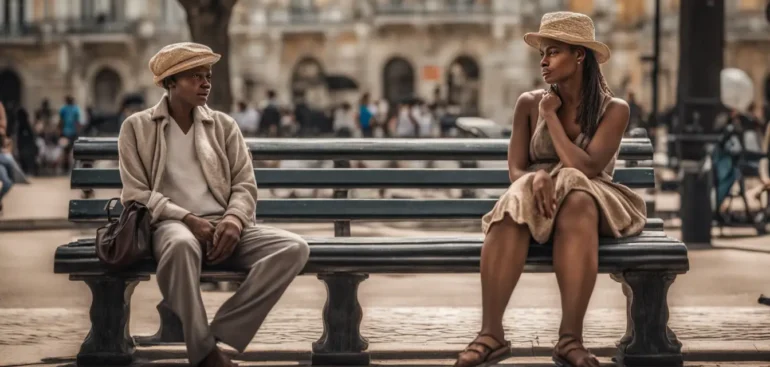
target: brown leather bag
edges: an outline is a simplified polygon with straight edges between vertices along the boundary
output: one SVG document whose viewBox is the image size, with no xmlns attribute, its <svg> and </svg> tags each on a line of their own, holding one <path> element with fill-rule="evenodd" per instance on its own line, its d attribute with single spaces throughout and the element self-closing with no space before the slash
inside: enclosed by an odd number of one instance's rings
<svg viewBox="0 0 770 367">
<path fill-rule="evenodd" d="M 96 244 L 96 253 L 101 262 L 112 271 L 122 271 L 144 258 L 151 256 L 151 243 L 152 239 L 151 226 L 151 215 L 149 209 L 143 204 L 136 202 L 129 202 L 120 215 L 119 219 L 113 219 L 111 211 L 120 199 L 114 198 L 109 200 L 105 208 L 107 212 L 109 224 L 97 229 Z"/>
</svg>

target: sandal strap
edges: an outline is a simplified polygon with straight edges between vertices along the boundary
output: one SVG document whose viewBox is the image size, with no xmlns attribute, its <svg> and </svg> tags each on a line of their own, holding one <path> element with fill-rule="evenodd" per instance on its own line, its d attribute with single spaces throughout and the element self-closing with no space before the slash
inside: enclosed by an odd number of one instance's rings
<svg viewBox="0 0 770 367">
<path fill-rule="evenodd" d="M 476 349 L 471 348 L 467 347 L 460 353 L 460 354 L 468 352 L 473 352 L 479 355 L 480 356 L 484 356 L 484 354 L 483 352 Z"/>
<path fill-rule="evenodd" d="M 583 344 L 582 337 L 578 337 L 572 334 L 564 334 L 559 337 L 559 341 L 557 342 L 557 346 L 559 346 L 558 354 L 562 356 L 564 359 L 568 359 L 568 356 L 573 352 L 577 350 L 585 352 L 587 355 L 582 358 L 596 358 Z M 564 351 L 560 350 L 564 347 L 570 347 Z M 561 341 L 566 339 L 567 340 L 566 344 Z"/>
<path fill-rule="evenodd" d="M 485 359 L 491 354 L 497 350 L 510 344 L 507 342 L 501 343 L 494 335 L 488 334 L 478 334 L 476 338 L 468 344 L 466 348 L 460 354 L 467 352 L 473 352 L 479 355 L 483 359 Z M 500 346 L 494 347 L 480 339 L 482 337 L 488 337 L 490 338 L 499 344 Z M 483 352 L 470 346 L 478 345 L 484 348 Z"/>
<path fill-rule="evenodd" d="M 484 333 L 486 334 L 482 334 L 480 332 L 477 336 L 477 340 L 480 337 L 488 337 L 490 338 L 499 344 L 499 348 L 489 348 L 494 350 L 507 345 L 511 343 L 510 342 L 505 340 L 500 341 L 502 340 L 498 339 L 495 335 Z"/>
<path fill-rule="evenodd" d="M 571 343 L 575 341 L 576 341 L 582 344 L 583 343 L 583 339 L 581 336 L 577 336 L 573 334 L 569 333 L 564 333 L 566 334 L 561 334 L 559 337 L 558 342 L 560 342 L 564 339 L 569 339 Z"/>
<path fill-rule="evenodd" d="M 560 354 L 565 358 L 566 358 L 570 355 L 569 354 L 577 350 L 584 351 L 590 354 L 590 352 L 582 346 L 574 346 L 571 348 L 567 349 L 567 351 L 565 352 L 559 351 L 559 355 Z"/>
</svg>

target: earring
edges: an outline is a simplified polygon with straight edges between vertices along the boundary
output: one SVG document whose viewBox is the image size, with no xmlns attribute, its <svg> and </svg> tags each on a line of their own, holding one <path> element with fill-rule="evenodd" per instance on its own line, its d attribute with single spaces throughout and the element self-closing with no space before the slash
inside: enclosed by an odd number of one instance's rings
<svg viewBox="0 0 770 367">
<path fill-rule="evenodd" d="M 579 61 L 576 63 L 580 64 L 582 62 Z"/>
</svg>

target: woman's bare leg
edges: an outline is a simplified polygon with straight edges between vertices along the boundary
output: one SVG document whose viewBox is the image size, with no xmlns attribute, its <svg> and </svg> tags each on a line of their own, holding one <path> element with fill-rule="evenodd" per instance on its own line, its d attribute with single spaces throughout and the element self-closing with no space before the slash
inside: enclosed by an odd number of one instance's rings
<svg viewBox="0 0 770 367">
<path fill-rule="evenodd" d="M 516 223 L 506 215 L 504 220 L 493 225 L 485 238 L 481 254 L 480 271 L 482 287 L 482 334 L 491 334 L 502 340 L 504 336 L 503 325 L 503 315 L 514 289 L 523 271 L 530 242 L 530 233 L 527 227 Z"/>
<path fill-rule="evenodd" d="M 556 217 L 555 225 L 553 263 L 561 295 L 562 319 L 558 336 L 571 335 L 582 340 L 584 318 L 596 282 L 598 266 L 599 213 L 595 201 L 591 195 L 582 191 L 573 191 L 567 195 Z M 570 360 L 582 360 L 588 355 L 584 350 L 567 353 Z M 562 347 L 565 351 L 572 348 L 565 348 L 570 344 L 566 338 Z M 585 365 L 592 365 L 593 361 L 584 360 Z"/>
<path fill-rule="evenodd" d="M 503 220 L 492 225 L 485 238 L 481 254 L 480 272 L 482 287 L 482 325 L 480 334 L 488 334 L 494 337 L 482 336 L 475 340 L 494 347 L 499 347 L 504 338 L 503 321 L 503 315 L 514 288 L 518 281 L 525 265 L 530 238 L 530 232 L 526 226 L 517 224 L 510 217 L 506 216 Z M 476 365 L 488 351 L 478 345 L 471 345 L 470 348 L 475 349 L 482 353 L 466 352 L 460 354 L 457 362 L 457 366 L 469 366 Z"/>
</svg>

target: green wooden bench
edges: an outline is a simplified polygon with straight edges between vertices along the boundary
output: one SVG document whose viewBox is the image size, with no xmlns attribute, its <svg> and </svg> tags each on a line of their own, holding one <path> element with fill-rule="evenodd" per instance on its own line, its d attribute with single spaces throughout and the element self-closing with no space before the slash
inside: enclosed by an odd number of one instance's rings
<svg viewBox="0 0 770 367">
<path fill-rule="evenodd" d="M 459 237 L 351 237 L 350 230 L 351 221 L 409 221 L 477 219 L 491 209 L 495 199 L 349 199 L 349 190 L 361 188 L 504 188 L 510 185 L 506 169 L 258 169 L 254 172 L 259 188 L 329 188 L 335 191 L 332 199 L 274 199 L 258 200 L 257 219 L 268 221 L 308 221 L 333 223 L 336 236 L 307 238 L 311 249 L 310 259 L 302 274 L 314 274 L 327 285 L 328 297 L 323 312 L 324 332 L 312 346 L 312 364 L 317 365 L 366 365 L 370 362 L 367 340 L 359 330 L 363 312 L 357 298 L 358 285 L 372 273 L 474 273 L 479 271 L 479 258 L 483 238 L 480 233 Z M 602 239 L 599 251 L 599 270 L 621 283 L 628 300 L 627 332 L 619 338 L 618 358 L 628 366 L 682 365 L 681 345 L 667 325 L 668 317 L 667 290 L 677 275 L 689 270 L 686 245 L 665 235 L 662 220 L 650 218 L 643 234 L 627 239 Z M 78 354 L 78 363 L 82 365 L 124 364 L 132 362 L 135 346 L 182 342 L 181 323 L 162 303 L 157 306 L 162 320 L 158 333 L 148 337 L 131 337 L 127 331 L 132 288 L 155 272 L 156 263 L 150 257 L 128 272 L 109 274 L 96 258 L 93 237 L 59 246 L 55 254 L 54 273 L 69 274 L 70 280 L 86 282 L 92 291 L 91 329 Z M 495 139 L 440 139 L 412 140 L 390 139 L 246 139 L 254 160 L 334 160 L 339 168 L 348 160 L 506 160 L 508 141 Z M 623 139 L 619 158 L 631 164 L 616 170 L 614 180 L 634 188 L 654 188 L 654 171 L 643 163 L 652 159 L 653 148 L 647 138 Z M 79 168 L 71 172 L 72 189 L 121 188 L 118 169 Z M 80 138 L 74 146 L 75 159 L 82 161 L 117 160 L 116 138 Z M 69 219 L 74 222 L 102 222 L 106 220 L 105 199 L 70 200 Z M 551 246 L 533 243 L 528 254 L 525 272 L 553 272 Z M 219 266 L 204 266 L 201 280 L 236 281 L 243 279 L 245 273 Z"/>
</svg>

